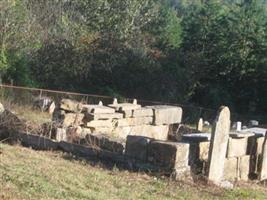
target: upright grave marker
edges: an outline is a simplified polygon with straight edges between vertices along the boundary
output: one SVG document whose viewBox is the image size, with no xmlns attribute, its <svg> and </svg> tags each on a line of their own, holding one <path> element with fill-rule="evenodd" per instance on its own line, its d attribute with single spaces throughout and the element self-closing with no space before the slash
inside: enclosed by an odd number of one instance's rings
<svg viewBox="0 0 267 200">
<path fill-rule="evenodd" d="M 223 182 L 224 165 L 227 149 L 227 145 L 229 137 L 230 125 L 230 111 L 228 107 L 221 107 L 213 124 L 212 131 L 211 141 L 209 150 L 208 171 L 208 179 L 217 185 L 223 186 Z"/>
</svg>

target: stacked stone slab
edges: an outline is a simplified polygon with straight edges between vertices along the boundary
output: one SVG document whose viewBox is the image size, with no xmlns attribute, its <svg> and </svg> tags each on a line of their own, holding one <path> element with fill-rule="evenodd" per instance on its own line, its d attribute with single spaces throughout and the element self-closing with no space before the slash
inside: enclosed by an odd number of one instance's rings
<svg viewBox="0 0 267 200">
<path fill-rule="evenodd" d="M 125 155 L 131 158 L 139 161 L 146 162 L 150 163 L 161 168 L 163 172 L 169 173 L 174 175 L 178 178 L 189 175 L 190 171 L 189 162 L 189 144 L 180 142 L 171 142 L 155 140 L 151 138 L 140 136 L 127 136 Z"/>
<path fill-rule="evenodd" d="M 251 162 L 251 156 L 249 152 L 248 151 L 248 140 L 249 138 L 255 136 L 253 135 L 255 134 L 251 133 L 230 132 L 230 136 L 228 142 L 226 157 L 224 173 L 224 178 L 227 180 L 236 181 L 234 180 L 239 180 L 246 181 L 249 179 Z"/>
<path fill-rule="evenodd" d="M 85 105 L 75 101 L 67 99 L 63 99 L 54 111 L 53 118 L 57 122 L 58 126 L 56 139 L 60 141 L 77 141 L 77 135 L 84 139 L 86 134 L 95 133 L 111 135 L 115 137 L 126 139 L 128 135 L 135 135 L 142 136 L 165 141 L 168 139 L 169 129 L 170 125 L 180 123 L 182 116 L 182 109 L 174 106 L 164 106 L 160 105 L 143 107 L 138 104 L 136 100 L 132 103 L 119 103 L 115 98 L 113 103 L 103 107 L 102 101 L 97 105 L 91 105 L 89 104 Z"/>
</svg>

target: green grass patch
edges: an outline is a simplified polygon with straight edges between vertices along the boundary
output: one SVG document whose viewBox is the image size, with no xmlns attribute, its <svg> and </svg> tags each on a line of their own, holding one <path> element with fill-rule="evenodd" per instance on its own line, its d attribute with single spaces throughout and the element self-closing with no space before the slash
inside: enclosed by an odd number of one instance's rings
<svg viewBox="0 0 267 200">
<path fill-rule="evenodd" d="M 258 185 L 240 186 L 233 190 L 224 190 L 198 183 L 188 182 L 189 183 L 171 181 L 167 178 L 156 178 L 143 173 L 135 173 L 124 170 L 120 170 L 115 167 L 111 170 L 104 167 L 101 163 L 95 164 L 81 160 L 69 159 L 68 155 L 58 152 L 48 152 L 36 151 L 18 146 L 12 146 L 5 144 L 1 144 L 0 153 L 0 181 L 1 185 L 0 190 L 0 199 L 44 199 L 48 200 L 53 199 L 81 199 L 94 200 L 107 199 L 111 200 L 124 199 L 134 200 L 139 199 L 162 199 L 166 200 L 177 199 L 191 199 L 189 200 L 200 199 L 266 199 L 267 193 L 267 189 Z"/>
</svg>

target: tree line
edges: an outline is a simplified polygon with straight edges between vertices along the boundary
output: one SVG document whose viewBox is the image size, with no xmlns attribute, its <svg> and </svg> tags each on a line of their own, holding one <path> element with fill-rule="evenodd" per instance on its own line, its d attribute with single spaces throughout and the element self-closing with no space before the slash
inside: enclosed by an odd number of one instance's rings
<svg viewBox="0 0 267 200">
<path fill-rule="evenodd" d="M 267 109 L 267 10 L 266 1 L 260 0 L 148 0 L 43 0 L 0 0 L 0 78 L 2 82 L 21 85 L 107 95 L 138 98 L 176 103 L 187 103 L 212 108 L 225 104 L 231 107 L 233 111 L 240 113 L 266 113 Z"/>
</svg>

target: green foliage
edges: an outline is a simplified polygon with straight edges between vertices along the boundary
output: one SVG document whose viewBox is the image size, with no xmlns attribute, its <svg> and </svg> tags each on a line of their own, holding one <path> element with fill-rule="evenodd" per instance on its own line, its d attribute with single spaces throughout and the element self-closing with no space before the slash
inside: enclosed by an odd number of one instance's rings
<svg viewBox="0 0 267 200">
<path fill-rule="evenodd" d="M 232 110 L 246 113 L 266 112 L 267 90 L 267 67 L 267 4 L 260 0 L 240 0 L 234 1 L 224 0 L 196 1 L 186 0 L 142 0 L 94 0 L 58 1 L 49 0 L 43 1 L 25 0 L 0 1 L 0 73 L 5 82 L 13 82 L 20 85 L 36 85 L 47 88 L 69 90 L 87 93 L 100 93 L 122 97 L 129 97 L 142 98 L 172 102 L 180 102 L 192 103 L 214 108 L 224 104 L 230 105 Z"/>
</svg>

